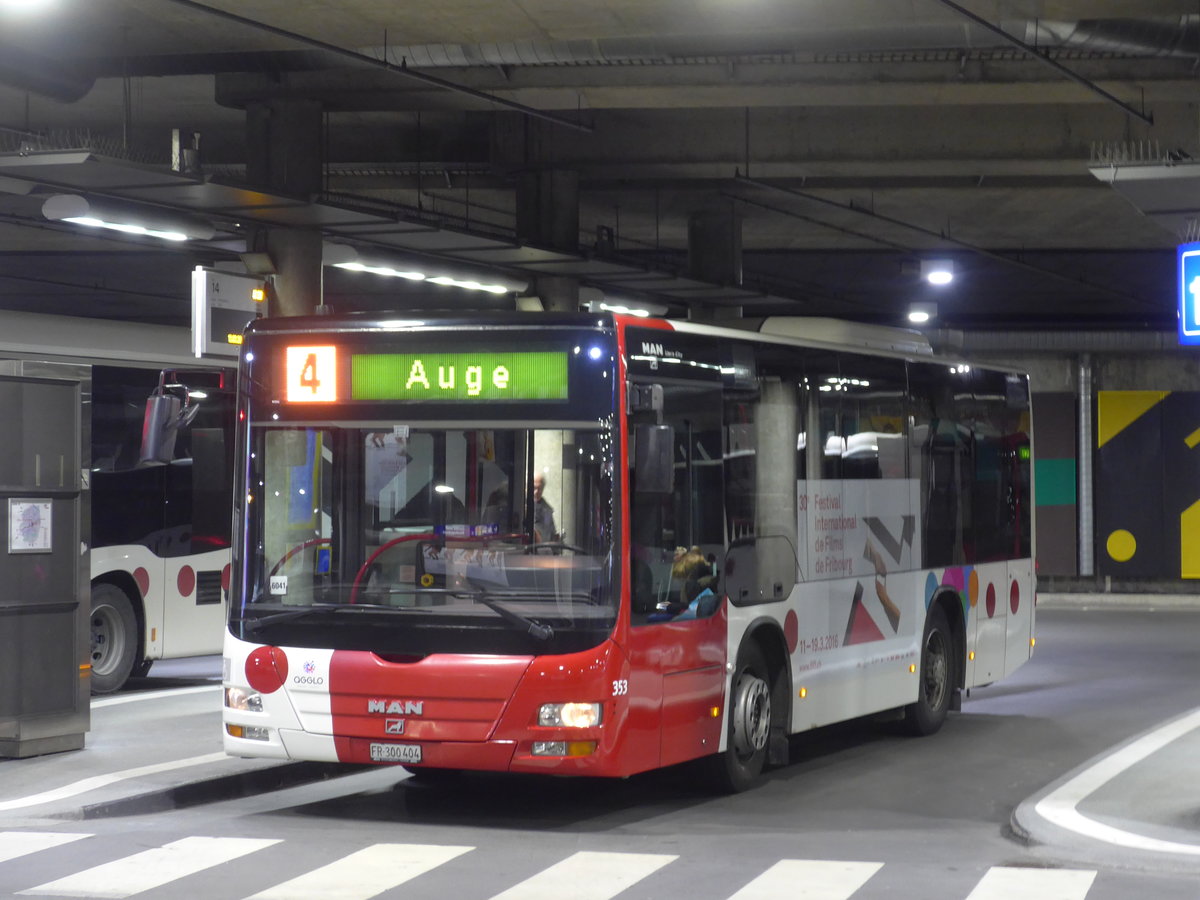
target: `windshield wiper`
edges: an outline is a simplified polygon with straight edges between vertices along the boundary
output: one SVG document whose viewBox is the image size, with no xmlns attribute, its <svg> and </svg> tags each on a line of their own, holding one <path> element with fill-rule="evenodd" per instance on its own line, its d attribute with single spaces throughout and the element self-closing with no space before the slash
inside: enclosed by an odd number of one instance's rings
<svg viewBox="0 0 1200 900">
<path fill-rule="evenodd" d="M 491 599 L 482 592 L 472 592 L 462 591 L 458 593 L 462 596 L 471 598 L 481 603 L 496 613 L 505 621 L 521 630 L 525 630 L 528 634 L 538 640 L 545 641 L 554 637 L 554 631 L 551 625 L 539 623 L 523 616 L 509 609 L 496 600 Z"/>
<path fill-rule="evenodd" d="M 279 622 L 299 619 L 318 614 L 331 613 L 343 613 L 350 610 L 361 609 L 395 611 L 402 608 L 394 607 L 378 604 L 338 604 L 324 603 L 289 609 L 271 614 L 260 616 L 243 616 L 240 621 L 248 627 L 255 628 Z"/>
</svg>

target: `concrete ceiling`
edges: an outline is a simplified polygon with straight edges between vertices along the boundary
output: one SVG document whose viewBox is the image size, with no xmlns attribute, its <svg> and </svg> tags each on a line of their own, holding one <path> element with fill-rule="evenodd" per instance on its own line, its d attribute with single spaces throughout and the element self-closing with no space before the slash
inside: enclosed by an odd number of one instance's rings
<svg viewBox="0 0 1200 900">
<path fill-rule="evenodd" d="M 954 328 L 1174 329 L 1173 248 L 1195 219 L 1190 178 L 1181 180 L 1171 219 L 1147 216 L 1101 173 L 1200 160 L 1200 18 L 1193 3 L 1140 0 L 948 3 L 943 0 L 445 0 L 423 4 L 387 0 L 44 0 L 41 10 L 9 11 L 0 0 L 0 308 L 177 324 L 189 322 L 189 270 L 196 264 L 235 263 L 258 227 L 305 227 L 362 247 L 416 247 L 454 262 L 499 264 L 509 275 L 568 274 L 612 296 L 741 308 L 745 314 L 831 315 L 899 325 L 910 300 L 937 301 L 941 325 Z M 201 214 L 217 227 L 215 238 L 182 246 L 123 236 L 99 237 L 41 215 L 46 196 L 66 189 Z M 323 122 L 293 148 L 320 155 L 320 182 L 312 193 L 249 182 L 262 141 L 247 121 L 296 101 L 319 101 Z M 573 242 L 518 230 L 518 199 L 539 172 L 578 173 L 578 235 Z M 738 224 L 743 249 L 741 285 L 710 286 L 688 254 L 689 218 L 699 213 Z M 372 308 L 428 302 L 421 290 L 373 276 L 326 270 L 325 295 L 337 308 Z M 171 173 L 171 129 L 199 134 L 200 171 Z M 936 293 L 915 275 L 921 257 L 953 258 L 960 278 Z M 290 148 L 275 140 L 276 170 L 287 164 Z"/>
</svg>

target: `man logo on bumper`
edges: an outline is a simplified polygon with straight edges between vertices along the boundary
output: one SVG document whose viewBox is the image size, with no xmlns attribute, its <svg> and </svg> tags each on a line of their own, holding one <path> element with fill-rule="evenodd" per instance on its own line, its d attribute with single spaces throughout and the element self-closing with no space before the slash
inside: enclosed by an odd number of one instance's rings
<svg viewBox="0 0 1200 900">
<path fill-rule="evenodd" d="M 405 719 L 387 719 L 385 722 L 385 733 L 392 735 L 400 735 L 404 733 L 405 727 Z"/>
</svg>

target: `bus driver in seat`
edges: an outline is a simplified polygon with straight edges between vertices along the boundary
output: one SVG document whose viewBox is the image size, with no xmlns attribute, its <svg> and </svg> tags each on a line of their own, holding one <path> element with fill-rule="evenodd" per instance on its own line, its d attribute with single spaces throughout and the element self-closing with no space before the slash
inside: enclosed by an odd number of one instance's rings
<svg viewBox="0 0 1200 900">
<path fill-rule="evenodd" d="M 713 565 L 704 555 L 698 546 L 693 546 L 690 550 L 680 547 L 676 549 L 671 572 L 672 584 L 679 584 L 679 596 L 659 604 L 659 611 L 649 617 L 649 621 L 677 621 L 694 618 L 704 618 L 710 616 L 716 611 L 718 598 L 713 589 L 716 583 Z"/>
</svg>

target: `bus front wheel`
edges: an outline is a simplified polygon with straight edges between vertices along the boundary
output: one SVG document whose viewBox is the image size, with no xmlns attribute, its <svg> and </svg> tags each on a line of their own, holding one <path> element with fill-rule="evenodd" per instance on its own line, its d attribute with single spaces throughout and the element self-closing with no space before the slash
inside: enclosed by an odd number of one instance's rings
<svg viewBox="0 0 1200 900">
<path fill-rule="evenodd" d="M 748 789 L 756 783 L 765 765 L 772 718 L 770 674 L 764 654 L 758 644 L 750 642 L 741 647 L 732 681 L 730 698 L 727 707 L 727 749 L 707 759 L 713 782 L 719 789 L 729 792 L 740 792 Z"/>
<path fill-rule="evenodd" d="M 137 648 L 137 621 L 130 600 L 120 588 L 110 584 L 99 584 L 92 587 L 90 627 L 91 661 L 91 693 L 96 694 L 111 693 L 123 686 L 133 670 Z"/>
<path fill-rule="evenodd" d="M 935 604 L 929 608 L 923 635 L 917 701 L 905 708 L 905 726 L 910 733 L 920 736 L 932 734 L 940 729 L 947 716 L 954 687 L 952 678 L 955 668 L 953 661 L 954 642 L 945 613 L 941 606 Z"/>
</svg>

